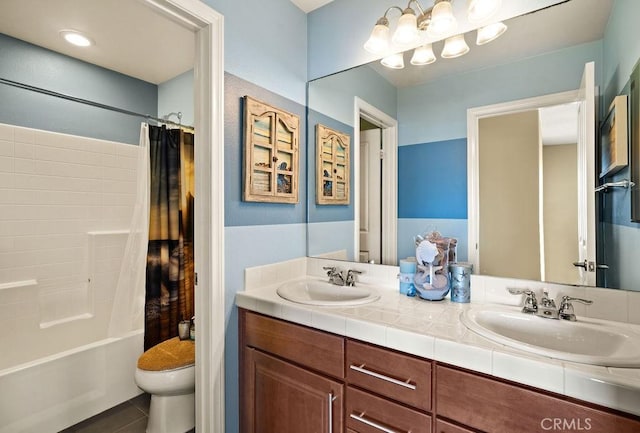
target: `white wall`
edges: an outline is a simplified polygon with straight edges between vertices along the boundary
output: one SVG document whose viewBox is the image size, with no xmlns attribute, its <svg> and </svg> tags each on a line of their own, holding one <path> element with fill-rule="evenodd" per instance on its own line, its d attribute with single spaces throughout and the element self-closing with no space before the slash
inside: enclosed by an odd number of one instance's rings
<svg viewBox="0 0 640 433">
<path fill-rule="evenodd" d="M 135 197 L 136 163 L 137 146 L 0 124 L 0 347 L 19 347 L 26 348 L 10 360 L 3 350 L 2 362 L 20 362 L 102 338 L 106 335 L 106 325 L 111 313 L 111 304 L 126 234 L 103 232 L 128 230 Z"/>
</svg>

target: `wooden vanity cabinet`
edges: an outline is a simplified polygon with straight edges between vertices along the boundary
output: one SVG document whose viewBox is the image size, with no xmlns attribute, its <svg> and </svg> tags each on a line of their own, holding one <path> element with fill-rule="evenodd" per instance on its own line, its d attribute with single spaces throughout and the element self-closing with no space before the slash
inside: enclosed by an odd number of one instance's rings
<svg viewBox="0 0 640 433">
<path fill-rule="evenodd" d="M 240 433 L 378 433 L 382 431 L 424 433 L 544 433 L 551 432 L 574 433 L 640 433 L 640 418 L 570 398 L 454 367 L 272 318 L 240 309 L 240 383 L 241 401 Z"/>
<path fill-rule="evenodd" d="M 342 433 L 344 429 L 344 338 L 239 309 L 241 373 L 240 377 L 241 397 L 240 432 L 245 433 Z"/>
</svg>

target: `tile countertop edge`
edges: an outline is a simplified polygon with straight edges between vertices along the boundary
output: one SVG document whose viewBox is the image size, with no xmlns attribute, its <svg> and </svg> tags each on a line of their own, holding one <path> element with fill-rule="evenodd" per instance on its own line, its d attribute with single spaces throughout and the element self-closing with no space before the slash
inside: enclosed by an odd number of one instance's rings
<svg viewBox="0 0 640 433">
<path fill-rule="evenodd" d="M 374 316 L 382 310 L 380 303 L 396 295 L 399 301 L 409 299 L 394 292 L 385 293 L 382 299 L 358 308 L 321 307 L 294 303 L 281 298 L 276 293 L 277 284 L 237 293 L 235 298 L 237 307 L 324 331 L 370 343 L 526 385 L 640 416 L 640 369 L 613 369 L 605 367 L 571 363 L 535 355 L 498 344 L 467 331 L 461 336 L 456 336 L 454 331 L 449 336 L 426 329 L 419 331 L 377 320 Z M 444 312 L 449 304 L 439 304 L 417 301 L 424 305 L 440 306 Z M 451 328 L 466 328 L 460 323 L 449 323 Z M 531 378 L 531 373 L 539 374 L 536 378 Z M 421 313 L 420 305 L 415 310 Z"/>
</svg>

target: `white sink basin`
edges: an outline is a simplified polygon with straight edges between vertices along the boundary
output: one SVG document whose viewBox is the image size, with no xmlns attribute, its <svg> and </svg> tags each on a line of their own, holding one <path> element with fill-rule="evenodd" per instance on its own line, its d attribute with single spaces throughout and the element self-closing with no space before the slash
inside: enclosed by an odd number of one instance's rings
<svg viewBox="0 0 640 433">
<path fill-rule="evenodd" d="M 577 322 L 547 319 L 530 314 L 524 314 L 517 307 L 483 306 L 470 308 L 461 314 L 461 321 L 471 330 L 497 343 L 556 359 L 595 365 L 617 367 L 640 367 L 640 333 L 636 327 L 608 321 L 579 317 Z"/>
<path fill-rule="evenodd" d="M 308 279 L 285 283 L 281 286 L 277 288 L 277 294 L 281 297 L 290 301 L 303 304 L 323 306 L 347 306 L 364 304 L 376 301 L 380 297 L 377 291 L 370 287 L 359 284 L 355 287 L 341 286 L 334 285 L 327 282 L 319 280 Z"/>
</svg>

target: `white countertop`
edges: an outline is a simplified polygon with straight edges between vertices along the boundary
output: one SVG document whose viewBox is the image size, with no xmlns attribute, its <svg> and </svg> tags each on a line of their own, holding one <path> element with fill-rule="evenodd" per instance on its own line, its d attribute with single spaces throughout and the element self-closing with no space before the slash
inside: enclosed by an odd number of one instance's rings
<svg viewBox="0 0 640 433">
<path fill-rule="evenodd" d="M 365 305 L 352 307 L 321 307 L 294 303 L 279 297 L 275 291 L 281 283 L 236 293 L 236 303 L 238 307 L 325 331 L 442 362 L 594 403 L 640 416 L 640 369 L 602 367 L 562 361 L 532 354 L 500 345 L 481 336 L 466 328 L 459 319 L 460 313 L 476 303 L 462 304 L 450 302 L 448 298 L 442 301 L 432 302 L 404 296 L 392 288 L 382 286 L 379 300 Z"/>
</svg>

